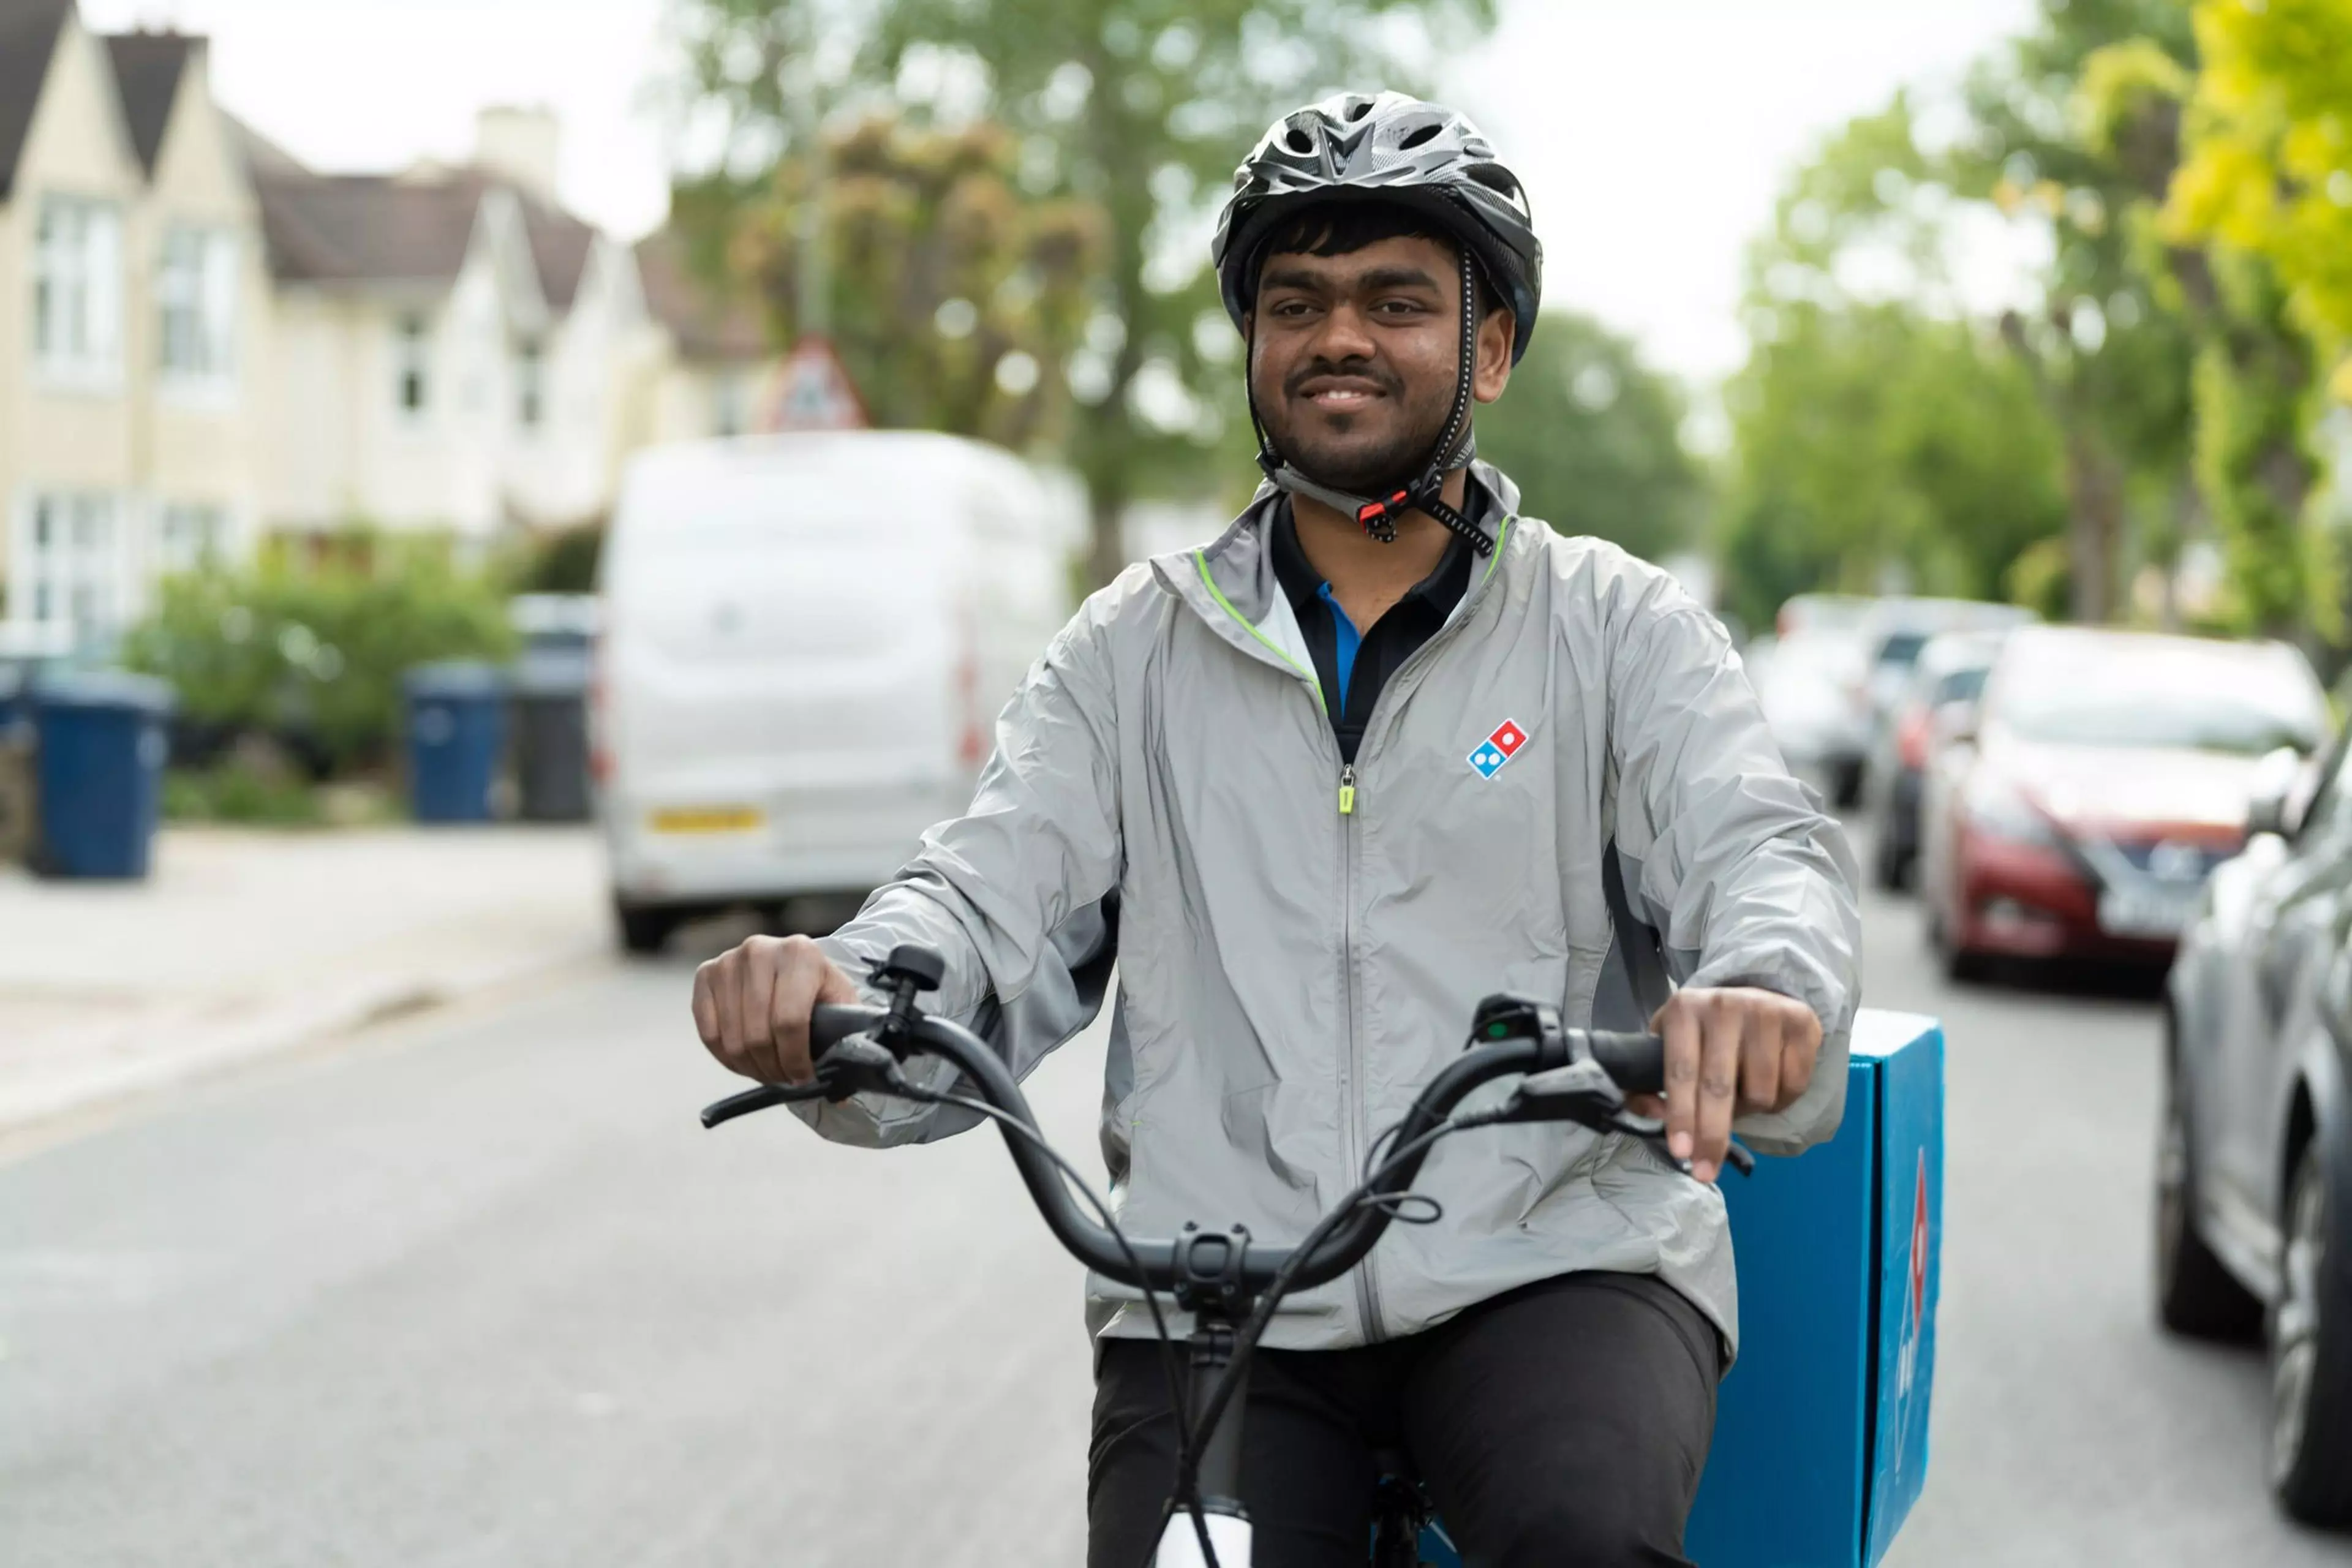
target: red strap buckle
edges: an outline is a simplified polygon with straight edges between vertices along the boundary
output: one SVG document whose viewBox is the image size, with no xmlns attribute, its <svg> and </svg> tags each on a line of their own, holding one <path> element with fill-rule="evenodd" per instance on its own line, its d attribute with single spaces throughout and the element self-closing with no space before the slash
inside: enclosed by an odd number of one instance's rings
<svg viewBox="0 0 2352 1568">
<path fill-rule="evenodd" d="M 1401 489 L 1386 499 L 1368 502 L 1360 508 L 1357 517 L 1360 525 L 1368 529 L 1393 512 L 1408 509 L 1409 492 Z"/>
</svg>

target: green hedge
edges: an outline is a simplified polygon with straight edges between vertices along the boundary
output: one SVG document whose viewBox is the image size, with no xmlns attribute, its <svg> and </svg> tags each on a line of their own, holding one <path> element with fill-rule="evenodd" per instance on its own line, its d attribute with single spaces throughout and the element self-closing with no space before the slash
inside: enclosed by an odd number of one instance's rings
<svg viewBox="0 0 2352 1568">
<path fill-rule="evenodd" d="M 299 737 L 339 772 L 383 755 L 398 731 L 401 673 L 418 663 L 464 657 L 504 661 L 516 650 L 502 591 L 489 577 L 453 565 L 446 549 L 383 542 L 358 556 L 303 565 L 280 558 L 236 571 L 209 570 L 167 581 L 154 614 L 127 635 L 124 662 L 172 682 L 185 717 L 215 729 Z"/>
</svg>

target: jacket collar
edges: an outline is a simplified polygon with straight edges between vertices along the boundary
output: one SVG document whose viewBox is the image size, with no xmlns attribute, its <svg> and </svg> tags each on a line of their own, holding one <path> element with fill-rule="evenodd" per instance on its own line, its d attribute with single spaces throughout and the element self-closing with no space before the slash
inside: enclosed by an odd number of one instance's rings
<svg viewBox="0 0 2352 1568">
<path fill-rule="evenodd" d="M 1255 658 L 1287 668 L 1319 691 L 1304 638 L 1275 570 L 1271 524 L 1283 492 L 1263 482 L 1247 508 L 1217 540 L 1202 547 L 1153 557 L 1149 565 L 1161 585 L 1191 607 L 1221 637 Z M 1499 554 L 1510 555 L 1522 530 L 1506 527 L 1520 501 L 1517 485 L 1489 463 L 1475 459 L 1469 468 L 1486 500 L 1485 510 L 1474 520 L 1500 540 Z M 1474 564 L 1472 582 L 1453 612 L 1458 617 L 1476 600 L 1487 569 Z"/>
</svg>

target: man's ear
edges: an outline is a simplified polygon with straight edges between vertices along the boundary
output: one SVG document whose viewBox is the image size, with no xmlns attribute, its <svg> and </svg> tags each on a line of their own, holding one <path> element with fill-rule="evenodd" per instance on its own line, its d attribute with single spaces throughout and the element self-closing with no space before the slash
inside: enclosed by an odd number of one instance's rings
<svg viewBox="0 0 2352 1568">
<path fill-rule="evenodd" d="M 1472 387 L 1475 401 L 1489 404 L 1498 399 L 1507 385 L 1513 369 L 1511 353 L 1516 338 L 1516 321 L 1510 309 L 1498 307 L 1485 315 L 1476 336 L 1476 353 Z"/>
</svg>

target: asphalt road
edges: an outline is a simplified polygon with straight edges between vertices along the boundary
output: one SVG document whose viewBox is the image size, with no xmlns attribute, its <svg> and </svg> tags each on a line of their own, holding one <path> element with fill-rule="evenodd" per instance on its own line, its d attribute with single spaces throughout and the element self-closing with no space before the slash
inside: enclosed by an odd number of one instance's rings
<svg viewBox="0 0 2352 1568">
<path fill-rule="evenodd" d="M 1087 1370 L 1074 1268 L 1045 1238 L 992 1136 L 881 1156 L 826 1147 L 780 1115 L 703 1134 L 692 1110 L 728 1086 L 690 1038 L 687 957 L 598 974 L 557 994 L 422 1020 L 0 1156 L 0 1563 L 611 1568 L 638 1564 L 1055 1564 L 1078 1562 Z M 1899 1564 L 2347 1564 L 2352 1542 L 2299 1534 L 2272 1513 L 2260 1482 L 2263 1373 L 2252 1352 L 2183 1347 L 2153 1330 L 2145 1290 L 2155 1013 L 2146 997 L 1945 988 L 1926 964 L 1908 908 L 1879 903 L 1871 913 L 1869 999 L 1944 1015 L 1952 1038 L 1946 1278 L 1929 1489 L 1890 1561 Z M 1048 1128 L 1072 1152 L 1088 1149 L 1100 1054 L 1082 1041 L 1032 1082 Z"/>
</svg>

